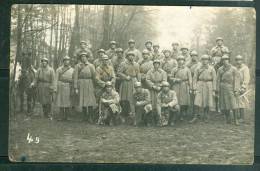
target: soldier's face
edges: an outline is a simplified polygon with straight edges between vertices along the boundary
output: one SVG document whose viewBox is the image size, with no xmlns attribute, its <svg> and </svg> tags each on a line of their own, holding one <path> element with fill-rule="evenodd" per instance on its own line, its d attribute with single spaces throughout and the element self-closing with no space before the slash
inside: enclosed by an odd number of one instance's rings
<svg viewBox="0 0 260 171">
<path fill-rule="evenodd" d="M 173 44 L 172 47 L 175 51 L 178 47 L 178 45 L 177 44 Z"/>
<path fill-rule="evenodd" d="M 83 55 L 81 58 L 82 63 L 83 62 L 87 62 L 87 56 Z"/>
<path fill-rule="evenodd" d="M 203 59 L 202 62 L 203 65 L 206 65 L 210 62 L 206 59 Z"/>
<path fill-rule="evenodd" d="M 121 58 L 122 56 L 123 58 L 123 53 L 121 52 L 117 52 L 117 57 Z"/>
<path fill-rule="evenodd" d="M 103 60 L 103 64 L 107 66 L 108 64 L 108 60 Z"/>
<path fill-rule="evenodd" d="M 107 86 L 106 89 L 107 92 L 111 92 L 112 91 L 112 87 L 111 86 Z"/>
<path fill-rule="evenodd" d="M 223 41 L 221 40 L 219 40 L 216 42 L 218 46 L 222 45 L 223 43 Z"/>
<path fill-rule="evenodd" d="M 145 45 L 147 49 L 151 49 L 152 48 L 152 44 L 150 43 L 148 43 Z"/>
<path fill-rule="evenodd" d="M 229 64 L 229 60 L 228 59 L 224 59 L 222 60 L 224 65 L 228 65 Z"/>
<path fill-rule="evenodd" d="M 197 56 L 195 55 L 193 55 L 191 56 L 192 60 L 196 61 L 197 60 Z"/>
<path fill-rule="evenodd" d="M 182 49 L 182 54 L 187 54 L 188 52 L 188 50 L 186 49 Z"/>
<path fill-rule="evenodd" d="M 81 43 L 80 46 L 83 50 L 84 49 L 88 46 L 84 43 Z"/>
<path fill-rule="evenodd" d="M 159 68 L 160 64 L 156 62 L 155 64 L 154 62 L 154 68 L 157 69 Z"/>
<path fill-rule="evenodd" d="M 165 86 L 161 89 L 165 92 L 168 92 L 169 91 L 169 87 Z"/>
<path fill-rule="evenodd" d="M 132 62 L 134 58 L 134 55 L 128 55 L 128 60 Z"/>
<path fill-rule="evenodd" d="M 170 57 L 170 53 L 168 51 L 164 53 L 164 54 L 166 58 Z"/>
<path fill-rule="evenodd" d="M 150 54 L 143 54 L 143 57 L 144 59 L 148 59 L 149 55 Z"/>
<path fill-rule="evenodd" d="M 158 50 L 159 52 L 159 47 L 158 46 L 154 46 L 153 49 L 153 50 L 157 52 Z"/>
<path fill-rule="evenodd" d="M 129 47 L 132 48 L 136 47 L 135 46 L 135 43 L 129 43 Z"/>
<path fill-rule="evenodd" d="M 101 52 L 99 52 L 99 57 L 104 57 L 102 56 L 106 54 L 102 52 Z"/>
<path fill-rule="evenodd" d="M 178 60 L 178 64 L 179 66 L 183 66 L 184 64 L 184 60 Z"/>
<path fill-rule="evenodd" d="M 46 67 L 48 63 L 48 62 L 44 60 L 41 62 L 43 67 Z"/>
<path fill-rule="evenodd" d="M 141 87 L 137 87 L 135 88 L 136 92 L 141 92 L 142 87 L 141 89 Z"/>
<path fill-rule="evenodd" d="M 240 65 L 244 62 L 241 60 L 236 60 L 236 62 L 239 66 Z"/>
<path fill-rule="evenodd" d="M 69 66 L 70 62 L 69 60 L 64 60 L 64 64 L 65 66 Z"/>
<path fill-rule="evenodd" d="M 116 48 L 116 44 L 111 44 L 111 49 L 115 49 Z"/>
</svg>

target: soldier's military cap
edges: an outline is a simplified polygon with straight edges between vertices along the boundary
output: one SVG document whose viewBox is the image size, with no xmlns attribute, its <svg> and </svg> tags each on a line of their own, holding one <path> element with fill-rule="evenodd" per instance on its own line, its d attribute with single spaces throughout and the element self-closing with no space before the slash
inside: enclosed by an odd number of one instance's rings
<svg viewBox="0 0 260 171">
<path fill-rule="evenodd" d="M 119 52 L 123 52 L 123 49 L 122 48 L 118 48 L 114 51 Z"/>
<path fill-rule="evenodd" d="M 178 45 L 180 44 L 176 41 L 174 41 L 173 43 L 172 41 L 172 46 L 174 45 Z"/>
<path fill-rule="evenodd" d="M 112 44 L 116 44 L 116 41 L 110 41 L 111 46 Z"/>
<path fill-rule="evenodd" d="M 102 58 L 102 60 L 108 60 L 110 58 L 106 55 L 103 55 Z"/>
<path fill-rule="evenodd" d="M 201 60 L 209 60 L 210 59 L 209 55 L 205 55 L 207 54 L 203 55 L 202 54 Z"/>
<path fill-rule="evenodd" d="M 87 44 L 86 41 L 82 41 L 84 40 L 80 41 L 80 44 Z"/>
<path fill-rule="evenodd" d="M 48 62 L 49 61 L 48 58 L 44 57 L 42 59 L 41 57 L 41 62 L 44 61 Z"/>
<path fill-rule="evenodd" d="M 105 87 L 112 87 L 113 86 L 112 82 L 108 81 L 105 83 Z"/>
<path fill-rule="evenodd" d="M 89 56 L 90 55 L 86 52 L 83 52 L 79 54 L 79 57 L 85 56 Z"/>
<path fill-rule="evenodd" d="M 163 53 L 165 54 L 166 52 L 171 53 L 171 51 L 167 49 L 162 51 L 164 52 Z"/>
<path fill-rule="evenodd" d="M 170 85 L 167 81 L 163 81 L 161 85 L 163 87 L 169 87 Z"/>
<path fill-rule="evenodd" d="M 68 60 L 70 60 L 70 57 L 69 56 L 65 56 L 63 59 L 63 61 Z"/>
<path fill-rule="evenodd" d="M 152 44 L 152 41 L 151 40 L 147 40 L 145 43 L 145 45 L 149 43 Z"/>
<path fill-rule="evenodd" d="M 142 82 L 135 82 L 134 86 L 135 88 L 143 86 L 141 84 L 141 83 Z"/>
<path fill-rule="evenodd" d="M 158 63 L 160 64 L 161 63 L 160 60 L 156 59 L 153 61 L 153 64 Z"/>
<path fill-rule="evenodd" d="M 193 56 L 198 56 L 198 53 L 194 50 L 192 51 L 191 51 L 190 55 Z"/>
<path fill-rule="evenodd" d="M 184 46 L 180 48 L 182 49 L 180 50 L 184 50 L 184 49 L 188 50 L 188 47 Z"/>
<path fill-rule="evenodd" d="M 130 52 L 127 52 L 126 56 L 132 55 L 135 56 L 135 53 L 132 51 L 128 51 Z"/>
<path fill-rule="evenodd" d="M 142 52 L 142 54 L 149 54 L 149 51 L 146 49 L 145 48 Z"/>
<path fill-rule="evenodd" d="M 104 49 L 100 49 L 99 48 L 98 53 L 102 53 L 100 52 L 105 53 L 105 50 Z"/>
<path fill-rule="evenodd" d="M 224 54 L 226 55 L 223 55 L 221 59 L 223 60 L 228 59 L 230 59 L 228 55 Z"/>
<path fill-rule="evenodd" d="M 185 60 L 185 57 L 181 55 L 177 57 L 177 60 Z"/>
<path fill-rule="evenodd" d="M 243 60 L 243 57 L 241 55 L 237 55 L 235 58 L 235 60 Z"/>
<path fill-rule="evenodd" d="M 131 39 L 128 41 L 128 45 L 130 43 L 135 43 L 135 40 Z"/>
<path fill-rule="evenodd" d="M 218 37 L 217 36 L 216 41 L 222 40 L 223 42 L 223 38 L 222 37 Z"/>
<path fill-rule="evenodd" d="M 152 45 L 154 46 L 152 47 L 160 47 L 158 43 L 156 43 Z"/>
</svg>

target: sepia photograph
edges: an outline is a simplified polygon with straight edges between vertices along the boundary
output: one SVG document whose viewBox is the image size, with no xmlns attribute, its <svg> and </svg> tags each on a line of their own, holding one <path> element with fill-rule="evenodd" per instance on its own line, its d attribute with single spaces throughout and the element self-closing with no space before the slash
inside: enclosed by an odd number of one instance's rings
<svg viewBox="0 0 260 171">
<path fill-rule="evenodd" d="M 256 26 L 256 15 L 254 7 L 208 7 L 184 6 L 95 5 L 14 4 L 11 11 L 9 109 L 9 137 L 8 150 L 10 162 L 53 162 L 76 163 L 144 163 L 167 164 L 248 165 L 254 163 L 255 107 Z"/>
</svg>

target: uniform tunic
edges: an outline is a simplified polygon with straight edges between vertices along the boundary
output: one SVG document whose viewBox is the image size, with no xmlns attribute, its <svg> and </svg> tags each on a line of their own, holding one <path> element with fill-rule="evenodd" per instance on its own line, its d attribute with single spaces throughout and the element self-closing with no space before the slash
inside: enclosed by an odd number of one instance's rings
<svg viewBox="0 0 260 171">
<path fill-rule="evenodd" d="M 53 98 L 52 94 L 54 90 L 55 82 L 55 73 L 53 69 L 49 66 L 48 66 L 45 68 L 41 67 L 37 72 L 36 76 L 37 92 L 38 101 L 42 104 L 44 105 L 47 104 L 51 104 L 53 99 L 51 98 Z"/>
<path fill-rule="evenodd" d="M 189 105 L 191 104 L 190 99 L 190 91 L 192 84 L 192 79 L 191 72 L 189 68 L 185 66 L 181 66 L 176 69 L 173 69 L 171 75 L 171 79 L 174 83 L 172 88 L 174 89 L 177 95 L 178 101 L 179 101 L 179 105 Z"/>
<path fill-rule="evenodd" d="M 134 53 L 135 55 L 135 59 L 134 57 L 135 62 L 140 62 L 142 60 L 142 56 L 141 52 L 137 49 L 136 48 L 132 49 L 129 49 L 129 48 L 125 50 L 124 53 L 124 57 L 126 57 L 126 54 L 130 51 Z"/>
<path fill-rule="evenodd" d="M 94 60 L 93 55 L 90 49 L 86 48 L 85 49 L 79 48 L 77 49 L 76 49 L 73 55 L 76 59 L 77 57 L 78 62 L 79 60 L 80 62 L 79 55 L 84 52 L 88 54 L 89 56 L 89 61 L 93 61 Z"/>
<path fill-rule="evenodd" d="M 216 91 L 216 74 L 215 69 L 211 66 L 207 65 L 205 66 L 201 66 L 195 71 L 193 79 L 194 81 L 194 90 L 196 90 L 195 100 L 194 101 L 194 105 L 204 108 L 209 107 L 209 108 L 211 111 L 215 110 L 215 101 L 213 95 L 213 91 Z"/>
<path fill-rule="evenodd" d="M 94 91 L 94 87 L 93 83 L 96 79 L 96 74 L 94 65 L 87 62 L 88 63 L 81 63 L 77 64 L 75 68 L 74 83 L 74 88 L 78 89 L 79 91 L 79 107 L 85 107 L 92 106 L 96 106 L 96 100 Z"/>
<path fill-rule="evenodd" d="M 157 96 L 159 92 L 158 90 L 153 89 L 153 86 L 158 86 L 160 87 L 162 82 L 165 81 L 167 81 L 167 73 L 163 70 L 160 68 L 157 70 L 156 70 L 153 68 L 149 70 L 146 76 L 146 81 L 148 85 L 150 92 L 152 104 L 153 109 L 156 109 L 157 105 Z"/>
<path fill-rule="evenodd" d="M 73 74 L 74 70 L 72 67 L 68 66 L 69 67 L 61 66 L 63 67 L 59 67 L 56 71 L 56 83 L 55 88 L 57 92 L 56 101 L 56 105 L 59 107 L 70 107 L 71 105 L 71 99 L 72 93 L 71 95 L 73 83 Z"/>
<path fill-rule="evenodd" d="M 119 58 L 116 56 L 114 56 L 111 60 L 112 64 L 114 68 L 115 73 L 117 74 L 119 66 L 124 62 L 125 62 L 126 59 L 124 57 L 120 58 Z"/>
<path fill-rule="evenodd" d="M 159 52 L 160 51 L 156 52 L 154 51 L 152 54 L 152 60 L 155 61 L 153 60 L 158 60 L 163 61 L 164 57 L 163 53 Z"/>
<path fill-rule="evenodd" d="M 245 91 L 248 90 L 248 86 L 250 79 L 250 74 L 248 66 L 247 66 L 244 64 L 240 65 L 242 66 L 237 66 L 238 71 L 240 76 L 240 89 L 245 89 Z M 246 108 L 248 107 L 248 103 L 246 99 L 246 97 L 242 97 L 244 96 L 238 98 L 239 104 L 239 108 Z"/>
<path fill-rule="evenodd" d="M 178 66 L 177 61 L 175 59 L 169 58 L 164 58 L 164 59 L 161 64 L 161 68 L 167 73 L 167 76 L 170 76 L 172 70 Z"/>
<path fill-rule="evenodd" d="M 136 81 L 140 81 L 140 75 L 139 64 L 135 62 L 132 63 L 128 61 L 124 61 L 126 62 L 122 63 L 118 70 L 118 75 L 121 79 L 122 81 L 120 87 L 120 99 L 122 100 L 126 100 L 130 102 L 131 103 L 133 103 L 133 96 L 134 88 L 134 84 Z M 127 80 L 126 77 L 129 76 L 132 78 L 129 80 Z"/>
<path fill-rule="evenodd" d="M 147 87 L 146 82 L 146 75 L 148 71 L 152 68 L 153 68 L 153 62 L 148 59 L 146 60 L 142 60 L 144 61 L 140 62 L 140 72 L 142 84 L 142 86 L 146 88 Z"/>
<path fill-rule="evenodd" d="M 109 49 L 105 52 L 108 56 L 111 60 L 115 55 L 116 57 L 116 54 L 115 49 L 110 49 L 112 48 Z"/>
<path fill-rule="evenodd" d="M 177 59 L 177 58 L 179 55 L 179 51 L 177 50 L 172 50 L 171 55 L 172 60 L 173 59 Z"/>
<path fill-rule="evenodd" d="M 102 63 L 102 59 L 98 58 L 94 60 L 93 64 L 95 67 L 96 68 L 97 68 L 102 65 L 103 61 Z M 109 59 L 108 63 L 111 67 L 112 65 L 112 63 L 110 59 Z"/>
<path fill-rule="evenodd" d="M 221 110 L 225 110 L 236 109 L 238 108 L 238 100 L 236 96 L 235 97 L 235 92 L 238 92 L 240 87 L 240 77 L 238 72 L 236 68 L 230 64 L 230 65 L 226 67 L 224 66 L 220 67 L 217 73 L 217 90 L 219 93 L 219 106 Z"/>
<path fill-rule="evenodd" d="M 224 54 L 229 52 L 229 49 L 225 46 L 224 45 L 218 46 L 218 45 L 212 48 L 210 53 L 211 53 L 213 65 L 214 65 L 220 62 L 221 60 L 221 58 Z"/>
</svg>

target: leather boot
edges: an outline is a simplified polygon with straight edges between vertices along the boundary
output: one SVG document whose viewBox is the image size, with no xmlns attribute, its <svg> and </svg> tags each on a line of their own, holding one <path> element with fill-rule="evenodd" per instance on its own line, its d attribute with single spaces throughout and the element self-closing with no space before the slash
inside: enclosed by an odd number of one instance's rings
<svg viewBox="0 0 260 171">
<path fill-rule="evenodd" d="M 235 125 L 239 125 L 238 118 L 238 114 L 237 110 L 233 110 L 234 122 Z"/>
</svg>

